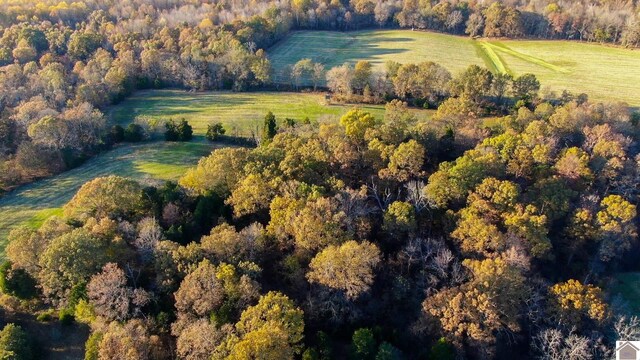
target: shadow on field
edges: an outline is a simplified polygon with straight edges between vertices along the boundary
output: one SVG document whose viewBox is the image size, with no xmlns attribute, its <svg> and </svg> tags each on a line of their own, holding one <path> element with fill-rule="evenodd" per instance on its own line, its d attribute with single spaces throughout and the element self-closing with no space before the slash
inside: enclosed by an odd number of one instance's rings
<svg viewBox="0 0 640 360">
<path fill-rule="evenodd" d="M 85 325 L 76 323 L 68 325 L 63 325 L 59 322 L 54 320 L 46 322 L 37 321 L 34 316 L 30 314 L 6 312 L 1 309 L 0 324 L 0 328 L 4 327 L 7 323 L 14 323 L 22 327 L 33 342 L 35 353 L 35 358 L 40 359 L 60 360 L 65 359 L 84 359 L 85 343 L 89 335 L 89 327 Z"/>
<path fill-rule="evenodd" d="M 156 92 L 154 97 L 145 97 L 143 92 L 137 94 L 133 97 L 120 104 L 117 111 L 111 114 L 111 119 L 117 119 L 117 124 L 126 124 L 132 122 L 139 113 L 138 108 L 144 108 L 145 115 L 160 117 L 167 120 L 171 118 L 177 120 L 186 115 L 200 113 L 204 110 L 211 108 L 211 103 L 216 103 L 222 108 L 228 107 L 232 108 L 255 102 L 253 98 L 249 96 L 243 96 L 233 92 L 233 96 L 223 93 L 212 94 L 200 93 L 191 93 L 183 91 L 163 91 L 161 92 Z M 139 102 L 144 100 L 144 104 Z"/>
<path fill-rule="evenodd" d="M 397 48 L 393 49 L 385 48 L 381 44 L 386 42 L 389 43 L 393 43 L 414 42 L 416 39 L 406 38 L 394 38 L 383 36 L 357 36 L 357 35 L 351 39 L 347 45 L 354 45 L 352 46 L 345 46 L 344 49 L 349 52 L 350 56 L 344 59 L 348 62 L 354 63 L 360 60 L 365 60 L 374 63 L 379 63 L 378 57 L 388 55 L 394 55 L 405 53 L 412 50 L 408 47 Z"/>
<path fill-rule="evenodd" d="M 271 59 L 276 70 L 273 77 L 274 83 L 286 83 L 282 74 L 282 70 L 302 59 L 309 58 L 314 62 L 323 63 L 327 69 L 347 63 L 352 65 L 361 60 L 369 61 L 373 64 L 383 64 L 382 57 L 397 57 L 400 61 L 402 54 L 410 52 L 413 45 L 417 40 L 409 37 L 393 37 L 382 34 L 373 36 L 369 33 L 327 33 L 327 36 L 321 36 L 324 32 L 302 33 L 292 41 L 294 45 L 289 48 L 282 49 L 279 56 Z M 302 85 L 312 85 L 312 80 L 308 75 L 299 80 Z M 280 45 L 276 44 L 269 52 L 271 53 Z M 390 48 L 387 44 L 394 44 L 395 48 Z M 321 86 L 325 81 L 321 81 Z"/>
</svg>

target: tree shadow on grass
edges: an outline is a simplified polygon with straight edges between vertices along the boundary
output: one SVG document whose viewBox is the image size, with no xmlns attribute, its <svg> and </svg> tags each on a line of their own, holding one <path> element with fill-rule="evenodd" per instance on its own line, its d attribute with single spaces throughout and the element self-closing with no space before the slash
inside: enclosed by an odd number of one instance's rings
<svg viewBox="0 0 640 360">
<path fill-rule="evenodd" d="M 115 107 L 111 113 L 111 122 L 119 124 L 126 124 L 132 122 L 136 116 L 143 115 L 167 119 L 171 118 L 178 119 L 183 116 L 193 114 L 202 113 L 215 107 L 225 108 L 226 107 L 231 108 L 253 103 L 255 102 L 255 98 L 248 96 L 244 96 L 237 93 L 218 92 L 212 93 L 211 92 L 193 93 L 185 91 L 169 90 L 155 90 L 152 97 L 141 96 L 137 95 L 130 99 L 126 100 Z"/>
<path fill-rule="evenodd" d="M 35 346 L 36 358 L 56 360 L 61 359 L 82 359 L 84 356 L 84 345 L 89 336 L 90 331 L 87 325 L 76 323 L 69 325 L 63 325 L 58 321 L 53 320 L 45 322 L 37 321 L 34 315 L 23 313 L 4 312 L 4 309 L 0 317 L 0 327 L 4 327 L 7 323 L 14 323 L 22 327 L 26 332 Z"/>
<path fill-rule="evenodd" d="M 313 61 L 324 64 L 327 69 L 347 63 L 352 65 L 361 60 L 368 61 L 375 65 L 384 63 L 382 57 L 392 57 L 400 62 L 402 55 L 412 50 L 409 44 L 417 40 L 407 37 L 394 38 L 381 34 L 373 36 L 369 33 L 364 34 L 356 32 L 351 34 L 347 33 L 337 37 L 333 33 L 324 42 L 321 36 L 316 36 L 302 42 L 298 50 L 283 58 L 276 56 L 277 60 L 273 63 L 276 67 L 273 78 L 275 83 L 285 83 L 280 76 L 285 66 L 292 65 L 303 58 L 309 58 Z M 385 43 L 407 43 L 407 46 L 400 46 L 396 48 L 385 48 Z M 312 85 L 311 78 L 307 76 L 301 79 L 299 84 L 305 86 Z M 271 49 L 278 50 L 277 46 Z M 321 80 L 321 84 L 326 83 Z"/>
</svg>

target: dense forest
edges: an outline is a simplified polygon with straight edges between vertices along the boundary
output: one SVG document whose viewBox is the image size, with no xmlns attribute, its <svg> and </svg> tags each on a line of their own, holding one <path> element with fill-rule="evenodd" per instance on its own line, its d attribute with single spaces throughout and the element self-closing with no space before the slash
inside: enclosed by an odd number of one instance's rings
<svg viewBox="0 0 640 360">
<path fill-rule="evenodd" d="M 12 309 L 39 313 L 38 318 L 91 324 L 92 333 L 86 344 L 86 359 L 271 359 L 302 358 L 306 359 L 499 358 L 589 359 L 610 358 L 616 339 L 638 336 L 640 324 L 628 302 L 606 291 L 616 271 L 638 270 L 637 221 L 638 173 L 637 126 L 626 107 L 572 100 L 562 104 L 530 103 L 488 126 L 472 115 L 438 111 L 432 120 L 416 122 L 406 104 L 396 100 L 387 104 L 384 120 L 357 109 L 345 113 L 338 123 L 322 124 L 278 121 L 268 113 L 258 148 L 233 147 L 216 150 L 176 182 L 154 187 L 116 176 L 98 178 L 84 185 L 64 208 L 63 216 L 49 218 L 38 230 L 26 227 L 12 231 L 2 274 L 3 305 Z M 2 332 L 10 343 L 27 344 L 28 336 L 10 326 Z"/>
<path fill-rule="evenodd" d="M 265 109 L 264 125 L 247 146 L 230 145 L 213 151 L 177 181 L 151 185 L 119 176 L 99 177 L 83 185 L 62 211 L 37 227 L 23 226 L 11 232 L 0 274 L 0 304 L 4 311 L 31 314 L 41 323 L 82 324 L 90 328 L 84 359 L 460 359 L 603 359 L 613 357 L 616 339 L 640 339 L 637 305 L 611 291 L 619 272 L 640 271 L 637 208 L 640 181 L 639 114 L 622 103 L 595 103 L 585 94 L 541 94 L 539 81 L 531 73 L 514 77 L 474 66 L 454 75 L 433 61 L 413 64 L 386 63 L 382 72 L 366 61 L 329 68 L 304 58 L 287 70 L 287 88 L 296 90 L 304 78 L 331 91 L 334 100 L 386 104 L 383 119 L 355 106 L 337 121 L 320 123 L 306 119 L 279 119 Z M 0 191 L 65 170 L 119 141 L 143 141 L 159 124 L 139 123 L 124 128 L 108 124 L 105 112 L 137 89 L 174 87 L 192 90 L 231 89 L 238 91 L 271 86 L 271 66 L 264 50 L 293 29 L 352 29 L 374 26 L 422 28 L 473 36 L 562 38 L 639 45 L 638 12 L 633 2 L 542 1 L 486 3 L 407 1 L 314 1 L 272 2 L 151 0 L 75 2 L 0 0 Z M 18 324 L 8 324 L 0 332 L 0 359 L 42 359 L 38 339 Z M 166 141 L 189 141 L 194 133 L 186 120 L 161 124 Z M 212 142 L 226 138 L 222 124 L 211 124 L 206 137 Z M 430 120 L 417 120 L 414 107 L 435 109 Z"/>
</svg>

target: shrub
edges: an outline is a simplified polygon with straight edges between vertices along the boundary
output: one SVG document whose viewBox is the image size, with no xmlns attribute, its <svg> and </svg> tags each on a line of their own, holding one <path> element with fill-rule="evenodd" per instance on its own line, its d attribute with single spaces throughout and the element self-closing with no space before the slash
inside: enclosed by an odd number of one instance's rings
<svg viewBox="0 0 640 360">
<path fill-rule="evenodd" d="M 376 342 L 372 330 L 367 328 L 362 328 L 355 331 L 352 338 L 352 344 L 356 359 L 371 359 L 376 351 Z"/>
<path fill-rule="evenodd" d="M 168 141 L 178 141 L 179 137 L 176 124 L 174 120 L 169 120 L 169 121 L 165 123 L 165 140 Z"/>
<path fill-rule="evenodd" d="M 319 358 L 318 352 L 313 348 L 308 348 L 303 352 L 302 357 L 302 359 L 305 360 L 318 360 Z"/>
<path fill-rule="evenodd" d="M 71 325 L 74 321 L 75 320 L 74 313 L 73 309 L 65 308 L 59 311 L 58 319 L 62 325 Z"/>
<path fill-rule="evenodd" d="M 52 317 L 53 310 L 49 310 L 42 312 L 37 315 L 36 320 L 40 322 L 48 322 L 52 320 L 53 316 Z"/>
<path fill-rule="evenodd" d="M 95 311 L 93 305 L 86 300 L 82 299 L 78 303 L 75 307 L 74 318 L 79 322 L 90 324 L 96 319 Z"/>
<path fill-rule="evenodd" d="M 84 360 L 97 360 L 99 357 L 99 346 L 102 339 L 102 333 L 98 332 L 93 332 L 89 337 L 85 344 L 85 355 Z"/>
<path fill-rule="evenodd" d="M 145 133 L 143 127 L 137 124 L 130 123 L 124 131 L 124 140 L 128 142 L 138 142 L 142 141 L 145 137 Z"/>
<path fill-rule="evenodd" d="M 12 269 L 11 262 L 5 262 L 0 267 L 0 292 L 11 295 L 21 299 L 31 299 L 37 295 L 36 284 L 36 280 L 31 277 L 24 269 Z"/>
<path fill-rule="evenodd" d="M 125 140 L 125 129 L 120 125 L 114 125 L 110 130 L 109 135 L 110 141 L 113 143 L 119 143 Z"/>
<path fill-rule="evenodd" d="M 271 142 L 271 141 L 277 132 L 277 127 L 275 115 L 270 111 L 265 115 L 262 134 L 261 143 L 265 145 Z"/>
<path fill-rule="evenodd" d="M 216 124 L 212 124 L 208 125 L 208 127 L 206 135 L 206 139 L 210 141 L 215 141 L 219 139 L 220 137 L 226 133 L 226 131 L 223 126 L 222 123 L 214 123 Z"/>
<path fill-rule="evenodd" d="M 192 128 L 187 121 L 183 118 L 178 125 L 173 119 L 165 123 L 165 141 L 190 141 L 192 138 L 193 132 Z"/>
<path fill-rule="evenodd" d="M 192 139 L 193 131 L 191 125 L 184 119 L 182 119 L 177 128 L 179 136 L 179 141 L 189 141 Z"/>
<path fill-rule="evenodd" d="M 333 346 L 332 341 L 329 335 L 323 331 L 317 331 L 316 335 L 318 346 L 318 351 L 320 359 L 324 360 L 333 359 Z"/>
<path fill-rule="evenodd" d="M 376 355 L 375 360 L 399 360 L 403 358 L 401 351 L 388 342 L 383 342 L 379 347 Z"/>
<path fill-rule="evenodd" d="M 27 334 L 20 326 L 11 323 L 6 325 L 0 333 L 0 359 L 24 360 L 33 359 L 32 345 Z"/>
<path fill-rule="evenodd" d="M 443 337 L 438 340 L 430 349 L 430 354 L 429 358 L 435 359 L 452 360 L 455 358 L 455 352 L 453 346 L 447 342 L 447 340 Z"/>
<path fill-rule="evenodd" d="M 294 128 L 296 124 L 296 120 L 294 119 L 289 118 L 285 118 L 285 123 L 286 127 L 293 128 Z"/>
</svg>

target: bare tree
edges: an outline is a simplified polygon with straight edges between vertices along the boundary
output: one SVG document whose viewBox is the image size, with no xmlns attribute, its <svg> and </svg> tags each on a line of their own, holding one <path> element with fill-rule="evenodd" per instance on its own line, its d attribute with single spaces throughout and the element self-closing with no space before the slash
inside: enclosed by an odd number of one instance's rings
<svg viewBox="0 0 640 360">
<path fill-rule="evenodd" d="M 326 73 L 324 64 L 318 63 L 314 63 L 313 66 L 311 74 L 312 79 L 314 87 L 314 91 L 316 91 L 317 87 L 320 83 L 325 77 L 325 73 Z"/>
<path fill-rule="evenodd" d="M 94 275 L 87 286 L 87 291 L 89 300 L 94 306 L 96 314 L 110 321 L 122 321 L 138 314 L 141 308 L 147 304 L 150 299 L 148 294 L 143 289 L 134 289 L 126 286 L 127 280 L 124 271 L 118 267 L 116 263 L 108 263 L 103 269 L 101 273 Z"/>
<path fill-rule="evenodd" d="M 163 236 L 162 228 L 159 225 L 156 219 L 151 217 L 147 217 L 138 222 L 138 235 L 134 242 L 135 247 L 137 248 L 142 260 L 146 262 L 150 260 L 157 243 L 162 240 Z"/>
<path fill-rule="evenodd" d="M 428 201 L 423 191 L 425 185 L 423 181 L 418 181 L 414 180 L 408 182 L 404 185 L 407 192 L 407 201 L 413 205 L 417 213 L 421 212 L 428 205 Z"/>
<path fill-rule="evenodd" d="M 557 329 L 546 329 L 537 334 L 532 343 L 532 346 L 537 355 L 537 358 L 543 360 L 588 360 L 594 358 L 591 349 L 589 338 L 579 336 L 575 334 L 570 334 L 567 336 Z"/>
<path fill-rule="evenodd" d="M 616 338 L 620 340 L 634 340 L 640 338 L 640 319 L 636 316 L 627 317 L 623 316 L 617 319 L 614 325 L 614 329 L 616 334 Z"/>
<path fill-rule="evenodd" d="M 330 69 L 326 75 L 327 81 L 327 85 L 331 91 L 339 95 L 348 96 L 352 94 L 352 84 L 354 76 L 354 71 L 352 67 L 347 62 L 344 65 Z"/>
</svg>

